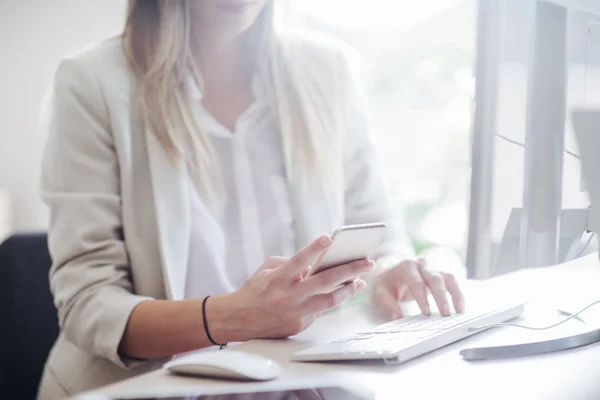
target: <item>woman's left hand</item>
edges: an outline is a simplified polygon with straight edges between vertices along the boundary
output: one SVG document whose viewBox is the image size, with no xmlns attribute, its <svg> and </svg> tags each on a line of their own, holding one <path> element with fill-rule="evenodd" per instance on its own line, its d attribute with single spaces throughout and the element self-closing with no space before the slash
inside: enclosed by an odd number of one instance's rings
<svg viewBox="0 0 600 400">
<path fill-rule="evenodd" d="M 446 272 L 434 271 L 427 268 L 424 260 L 406 260 L 393 267 L 380 272 L 374 281 L 373 291 L 374 301 L 380 309 L 393 319 L 401 318 L 404 314 L 398 302 L 414 299 L 424 315 L 431 315 L 427 292 L 431 292 L 441 314 L 447 316 L 451 314 L 447 293 L 451 297 L 454 310 L 461 313 L 464 309 L 464 297 L 454 275 Z"/>
</svg>

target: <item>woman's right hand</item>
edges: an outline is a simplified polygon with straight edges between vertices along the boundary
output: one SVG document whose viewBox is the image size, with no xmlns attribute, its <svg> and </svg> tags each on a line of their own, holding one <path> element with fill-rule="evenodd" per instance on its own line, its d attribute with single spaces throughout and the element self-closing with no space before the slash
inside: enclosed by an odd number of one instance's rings
<svg viewBox="0 0 600 400">
<path fill-rule="evenodd" d="M 322 313 L 341 304 L 365 288 L 366 282 L 357 278 L 373 269 L 375 263 L 370 260 L 360 260 L 306 277 L 311 263 L 321 255 L 331 244 L 331 238 L 327 234 L 315 240 L 303 248 L 291 258 L 271 257 L 251 276 L 239 290 L 229 295 L 230 304 L 228 326 L 238 332 L 239 342 L 257 338 L 281 338 L 297 334 L 305 329 Z"/>
</svg>

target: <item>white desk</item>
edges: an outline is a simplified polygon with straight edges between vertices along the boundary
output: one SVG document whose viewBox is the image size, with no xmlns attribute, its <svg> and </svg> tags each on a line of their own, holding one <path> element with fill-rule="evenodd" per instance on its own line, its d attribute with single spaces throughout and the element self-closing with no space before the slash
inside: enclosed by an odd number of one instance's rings
<svg viewBox="0 0 600 400">
<path fill-rule="evenodd" d="M 337 364 L 288 362 L 289 356 L 293 351 L 325 338 L 364 329 L 382 322 L 364 311 L 368 304 L 351 305 L 325 315 L 306 331 L 294 339 L 275 341 L 254 341 L 239 345 L 238 349 L 259 353 L 277 360 L 284 366 L 284 373 L 278 380 L 264 383 L 239 383 L 172 376 L 159 370 L 102 388 L 100 392 L 112 396 L 137 394 L 152 395 L 181 395 L 198 390 L 208 393 L 220 390 L 241 391 L 249 386 L 265 389 L 280 389 L 318 383 L 347 382 L 364 385 L 383 399 L 440 399 L 445 397 L 467 399 L 600 399 L 600 345 L 592 345 L 563 352 L 527 358 L 469 363 L 459 358 L 458 351 L 466 347 L 521 342 L 582 328 L 579 321 L 553 332 L 534 332 L 513 328 L 503 328 L 476 335 L 400 366 L 387 366 L 379 362 L 362 362 Z M 566 298 L 587 302 L 596 293 L 600 299 L 600 266 L 597 255 L 592 255 L 574 262 L 556 267 L 522 271 L 483 282 L 469 282 L 467 305 L 484 294 L 491 297 L 499 293 L 515 294 L 532 293 L 535 300 L 527 309 L 523 321 L 538 325 L 561 318 L 549 308 L 539 309 L 537 305 L 545 301 L 556 303 L 557 299 Z M 587 313 L 600 315 L 600 308 L 592 308 Z"/>
</svg>

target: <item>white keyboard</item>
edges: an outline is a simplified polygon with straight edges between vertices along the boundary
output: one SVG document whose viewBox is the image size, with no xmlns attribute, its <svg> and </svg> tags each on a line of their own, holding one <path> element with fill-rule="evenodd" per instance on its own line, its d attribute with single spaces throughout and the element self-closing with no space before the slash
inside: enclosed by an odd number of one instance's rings
<svg viewBox="0 0 600 400">
<path fill-rule="evenodd" d="M 382 359 L 388 363 L 402 363 L 419 356 L 425 354 L 478 332 L 469 329 L 489 324 L 505 322 L 521 315 L 524 309 L 524 302 L 509 306 L 501 307 L 475 313 L 456 314 L 446 317 L 437 314 L 427 317 L 422 315 L 402 318 L 379 326 L 369 331 L 359 333 L 327 343 L 296 352 L 292 356 L 292 360 L 299 361 L 322 361 Z"/>
</svg>

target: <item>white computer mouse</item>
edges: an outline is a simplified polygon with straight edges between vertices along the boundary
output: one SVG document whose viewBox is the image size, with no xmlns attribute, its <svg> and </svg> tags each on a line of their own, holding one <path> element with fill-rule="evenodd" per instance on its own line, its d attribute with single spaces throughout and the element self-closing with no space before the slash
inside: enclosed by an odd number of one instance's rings
<svg viewBox="0 0 600 400">
<path fill-rule="evenodd" d="M 232 379 L 255 380 L 271 380 L 277 378 L 280 374 L 282 369 L 280 365 L 274 361 L 265 357 L 255 354 L 246 352 L 230 350 L 221 351 L 199 352 L 181 356 L 166 363 L 163 368 L 172 373 L 179 374 Z"/>
</svg>

